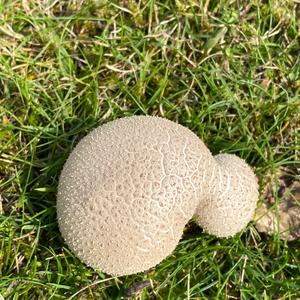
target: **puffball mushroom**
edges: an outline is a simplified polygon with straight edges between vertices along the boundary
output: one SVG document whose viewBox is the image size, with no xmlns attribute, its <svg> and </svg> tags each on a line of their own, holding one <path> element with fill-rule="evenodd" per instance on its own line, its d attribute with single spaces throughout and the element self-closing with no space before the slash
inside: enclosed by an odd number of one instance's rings
<svg viewBox="0 0 300 300">
<path fill-rule="evenodd" d="M 213 174 L 209 192 L 206 197 L 202 197 L 195 212 L 195 218 L 197 223 L 208 233 L 220 237 L 229 237 L 234 235 L 241 230 L 252 220 L 255 211 L 258 194 L 258 186 L 256 177 L 251 169 L 245 161 L 234 155 L 226 154 L 221 154 L 214 156 L 215 163 L 213 169 Z"/>
<path fill-rule="evenodd" d="M 57 211 L 59 227 L 63 237 L 70 248 L 79 258 L 89 266 L 113 275 L 126 275 L 144 271 L 156 265 L 173 251 L 180 239 L 185 225 L 195 215 L 199 224 L 207 231 L 220 236 L 230 236 L 243 228 L 250 220 L 255 207 L 257 195 L 257 187 L 254 174 L 246 163 L 234 156 L 219 155 L 214 158 L 201 140 L 190 130 L 169 120 L 157 117 L 136 116 L 118 119 L 98 127 L 81 140 L 69 156 L 60 176 L 57 198 Z M 251 184 L 248 185 L 249 175 Z M 238 212 L 241 218 L 239 222 Z"/>
</svg>

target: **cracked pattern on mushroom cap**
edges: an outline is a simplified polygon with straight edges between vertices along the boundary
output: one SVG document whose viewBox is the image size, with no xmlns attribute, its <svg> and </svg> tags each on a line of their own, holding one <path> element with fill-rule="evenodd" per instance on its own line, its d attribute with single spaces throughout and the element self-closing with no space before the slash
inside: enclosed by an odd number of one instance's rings
<svg viewBox="0 0 300 300">
<path fill-rule="evenodd" d="M 181 237 L 184 226 L 193 215 L 201 194 L 207 194 L 208 184 L 199 185 L 203 176 L 210 176 L 209 171 L 205 171 L 208 165 L 215 163 L 209 151 L 200 139 L 188 129 L 168 120 L 156 117 L 135 116 L 137 117 L 124 118 L 108 123 L 94 130 L 79 142 L 69 157 L 63 169 L 58 186 L 57 209 L 59 226 L 63 237 L 73 252 L 87 265 L 110 274 L 121 275 L 136 273 L 153 267 L 172 252 Z"/>
<path fill-rule="evenodd" d="M 219 154 L 214 157 L 217 163 L 212 169 L 212 181 L 209 185 L 209 192 L 206 197 L 200 200 L 195 215 L 196 221 L 207 233 L 222 237 L 229 237 L 234 235 L 245 227 L 253 217 L 258 197 L 258 186 L 256 177 L 252 170 L 245 161 L 234 155 L 226 154 Z"/>
</svg>

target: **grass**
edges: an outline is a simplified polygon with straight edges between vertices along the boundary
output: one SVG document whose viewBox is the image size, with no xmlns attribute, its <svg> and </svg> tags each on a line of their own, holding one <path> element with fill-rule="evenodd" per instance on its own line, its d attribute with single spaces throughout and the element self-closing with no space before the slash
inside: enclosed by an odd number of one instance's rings
<svg viewBox="0 0 300 300">
<path fill-rule="evenodd" d="M 281 241 L 278 236 L 260 235 L 252 224 L 243 232 L 230 239 L 218 239 L 204 233 L 191 222 L 175 252 L 154 269 L 142 274 L 114 278 L 86 267 L 68 249 L 61 238 L 56 221 L 55 203 L 58 178 L 64 162 L 77 142 L 96 126 L 119 117 L 134 115 L 159 115 L 178 122 L 192 130 L 205 141 L 213 153 L 225 152 L 238 154 L 254 167 L 263 191 L 267 181 L 266 174 L 275 174 L 279 167 L 288 167 L 299 181 L 300 125 L 300 1 L 285 0 L 251 1 L 167 1 L 132 1 L 34 1 L 2 0 L 0 4 L 0 193 L 2 200 L 2 210 L 0 216 L 0 294 L 6 299 L 122 299 L 127 288 L 137 281 L 151 279 L 153 285 L 135 298 L 146 299 L 193 299 L 296 299 L 300 297 L 300 243 Z"/>
</svg>

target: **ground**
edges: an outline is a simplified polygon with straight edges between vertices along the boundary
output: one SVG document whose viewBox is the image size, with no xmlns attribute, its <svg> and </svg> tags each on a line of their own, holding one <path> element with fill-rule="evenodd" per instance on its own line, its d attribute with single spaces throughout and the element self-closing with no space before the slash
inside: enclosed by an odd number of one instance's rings
<svg viewBox="0 0 300 300">
<path fill-rule="evenodd" d="M 204 233 L 192 221 L 187 227 L 182 239 L 174 253 L 156 267 L 143 274 L 115 278 L 86 267 L 67 248 L 60 235 L 56 219 L 56 190 L 60 171 L 70 152 L 80 139 L 95 127 L 119 117 L 135 115 L 153 115 L 162 116 L 188 127 L 202 139 L 214 154 L 221 152 L 233 153 L 245 159 L 253 168 L 259 179 L 261 195 L 269 178 L 267 174 L 275 174 L 278 168 L 289 168 L 290 180 L 299 180 L 300 124 L 300 2 L 295 0 L 245 1 L 205 0 L 159 1 L 155 0 L 93 1 L 0 1 L 0 194 L 2 201 L 0 219 L 0 298 L 9 299 L 121 299 L 135 282 L 151 279 L 152 285 L 134 297 L 142 299 L 296 299 L 300 297 L 300 241 L 281 241 L 278 236 L 258 233 L 253 222 L 242 232 L 229 239 L 219 239 Z M 273 176 L 275 205 L 280 202 Z"/>
</svg>

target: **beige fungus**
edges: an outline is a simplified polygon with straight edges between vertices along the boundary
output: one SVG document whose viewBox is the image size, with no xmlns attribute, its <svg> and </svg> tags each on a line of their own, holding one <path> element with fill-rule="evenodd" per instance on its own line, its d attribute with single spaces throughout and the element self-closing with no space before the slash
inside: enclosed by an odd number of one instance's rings
<svg viewBox="0 0 300 300">
<path fill-rule="evenodd" d="M 234 235 L 245 227 L 253 218 L 258 197 L 258 186 L 256 177 L 251 168 L 247 165 L 245 161 L 234 155 L 226 154 L 220 154 L 213 157 L 217 163 L 212 170 L 213 174 L 212 179 L 207 196 L 201 198 L 195 213 L 196 221 L 207 233 L 222 237 L 229 237 Z"/>
<path fill-rule="evenodd" d="M 220 236 L 230 236 L 241 230 L 251 219 L 255 207 L 257 195 L 257 186 L 254 174 L 244 161 L 234 156 L 218 155 L 215 159 L 201 140 L 187 128 L 166 119 L 155 117 L 136 116 L 134 117 L 122 118 L 98 127 L 80 141 L 70 155 L 63 169 L 59 182 L 57 200 L 57 211 L 59 227 L 63 237 L 72 251 L 87 265 L 113 275 L 125 275 L 141 272 L 156 265 L 173 251 L 181 237 L 185 224 L 195 215 L 198 223 L 208 232 Z"/>
</svg>

